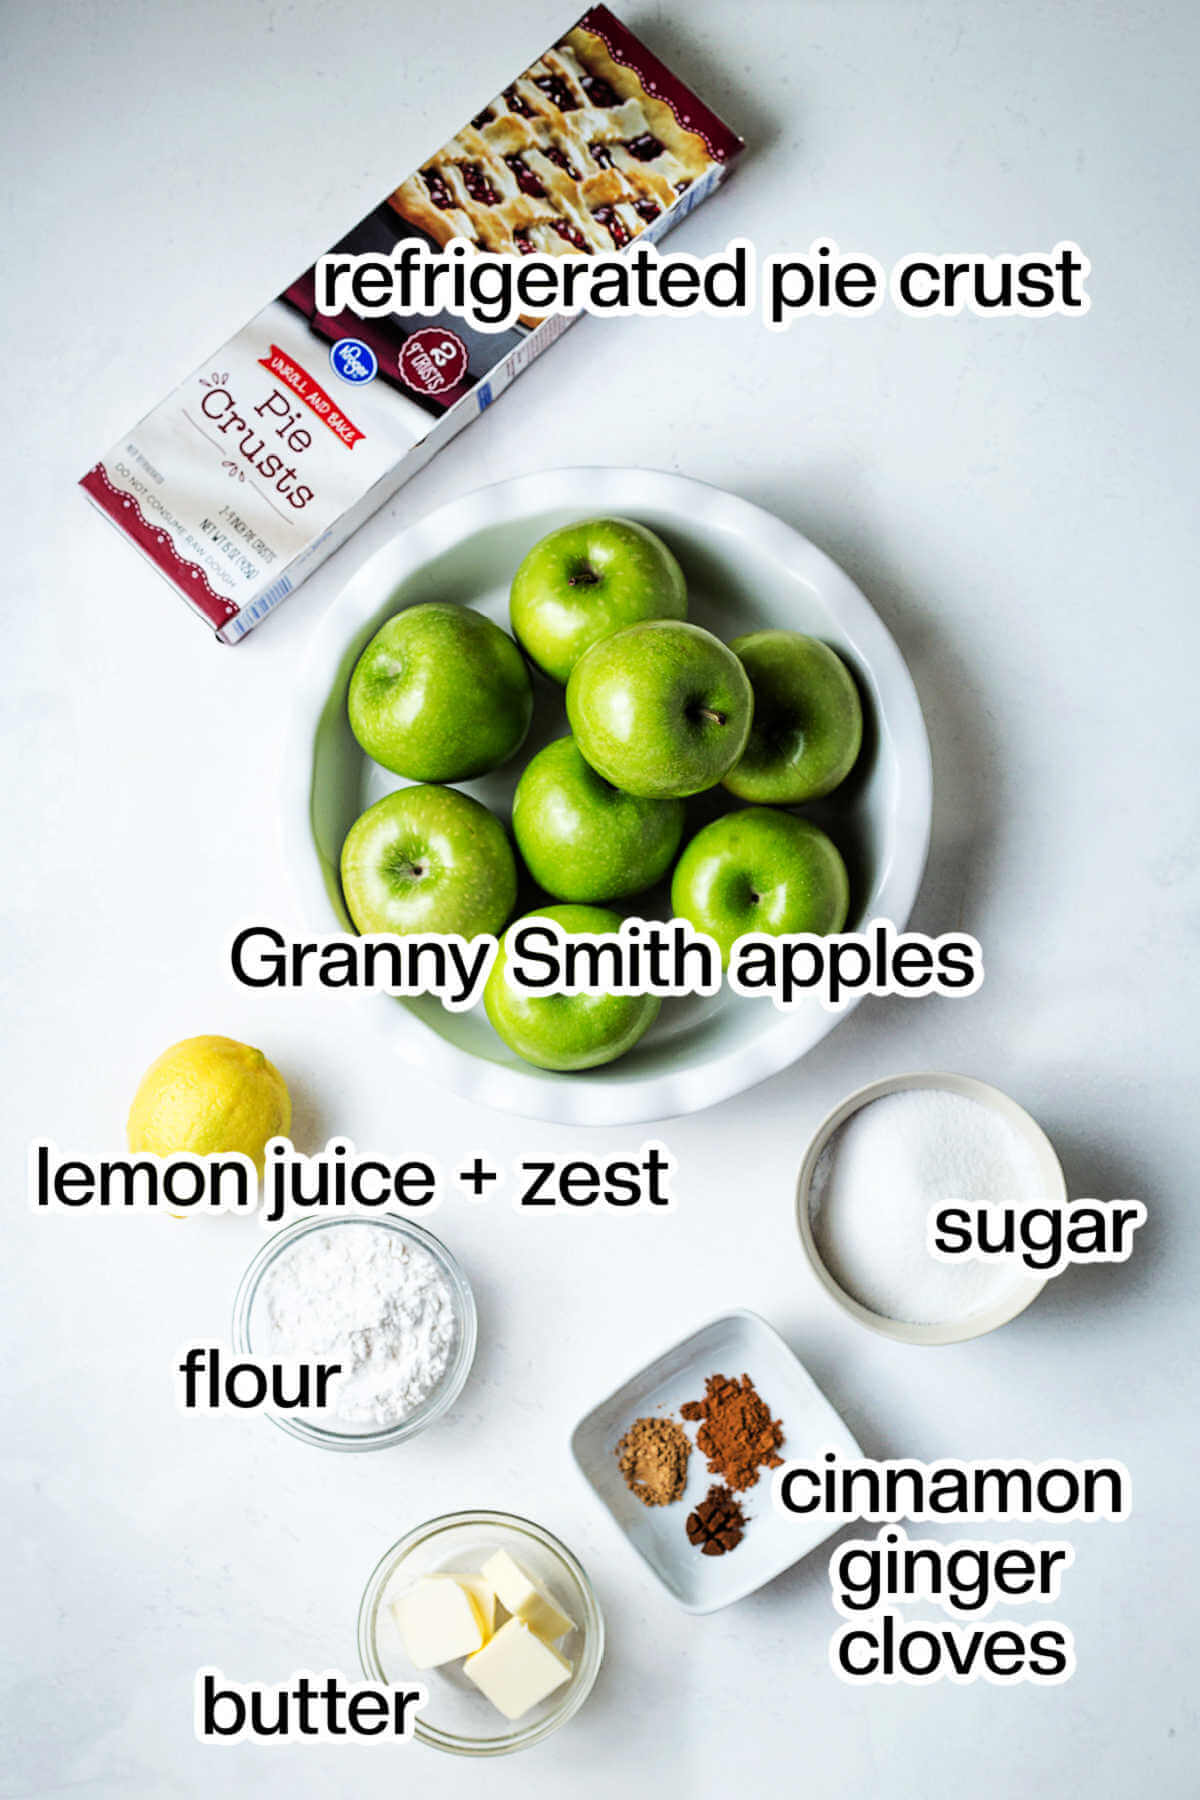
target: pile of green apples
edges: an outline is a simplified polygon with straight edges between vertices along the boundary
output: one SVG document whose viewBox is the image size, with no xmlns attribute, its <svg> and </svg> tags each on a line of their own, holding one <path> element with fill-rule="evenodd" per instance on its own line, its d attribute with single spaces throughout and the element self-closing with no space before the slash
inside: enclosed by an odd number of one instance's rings
<svg viewBox="0 0 1200 1800">
<path fill-rule="evenodd" d="M 478 611 L 450 602 L 417 603 L 391 617 L 364 648 L 349 682 L 348 719 L 362 750 L 384 768 L 414 783 L 371 805 L 347 834 L 340 864 L 347 908 L 359 932 L 502 934 L 517 904 L 518 868 L 509 833 L 489 808 L 449 784 L 484 775 L 515 757 L 527 737 L 535 705 L 530 666 L 564 689 L 569 732 L 533 755 L 515 787 L 511 833 L 529 874 L 553 901 L 525 917 L 549 917 L 570 933 L 616 932 L 622 919 L 606 904 L 643 893 L 669 874 L 673 913 L 716 940 L 727 963 L 734 940 L 745 932 L 838 932 L 848 917 L 849 883 L 843 858 L 825 831 L 786 808 L 825 797 L 845 779 L 859 756 L 864 725 L 857 686 L 838 654 L 816 638 L 785 630 L 761 630 L 726 643 L 687 619 L 686 582 L 674 553 L 653 531 L 628 519 L 583 520 L 551 532 L 528 551 L 511 584 L 512 637 Z M 659 1011 L 656 996 L 521 994 L 504 979 L 504 938 L 483 997 L 488 1016 L 504 1044 L 538 1067 L 569 1072 L 612 1062 L 639 1041 Z M 688 799 L 720 784 L 745 805 L 706 824 L 684 845 Z"/>
</svg>

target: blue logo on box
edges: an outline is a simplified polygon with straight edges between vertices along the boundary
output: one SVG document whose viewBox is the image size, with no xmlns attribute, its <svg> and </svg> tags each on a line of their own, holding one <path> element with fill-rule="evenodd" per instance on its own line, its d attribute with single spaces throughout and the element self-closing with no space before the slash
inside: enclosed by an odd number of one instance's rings
<svg viewBox="0 0 1200 1800">
<path fill-rule="evenodd" d="M 378 370 L 378 358 L 370 346 L 360 339 L 352 337 L 344 337 L 333 343 L 329 353 L 330 364 L 334 372 L 342 379 L 354 385 L 362 385 L 374 379 Z"/>
</svg>

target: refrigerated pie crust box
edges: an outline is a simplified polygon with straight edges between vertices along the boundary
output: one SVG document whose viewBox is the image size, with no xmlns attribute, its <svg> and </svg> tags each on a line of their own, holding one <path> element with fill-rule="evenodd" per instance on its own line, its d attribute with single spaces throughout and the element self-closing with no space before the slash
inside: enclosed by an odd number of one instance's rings
<svg viewBox="0 0 1200 1800">
<path fill-rule="evenodd" d="M 315 270 L 310 268 L 89 470 L 81 486 L 227 644 L 244 637 L 446 442 L 482 411 L 573 321 L 562 315 L 496 332 L 477 332 L 457 313 L 363 318 L 349 311 L 330 317 L 315 311 Z M 743 147 L 741 140 L 603 6 L 593 7 L 330 251 L 392 255 L 402 239 L 416 235 L 437 250 L 462 237 L 486 251 L 564 255 L 619 251 L 635 239 L 655 240 L 713 191 Z"/>
</svg>

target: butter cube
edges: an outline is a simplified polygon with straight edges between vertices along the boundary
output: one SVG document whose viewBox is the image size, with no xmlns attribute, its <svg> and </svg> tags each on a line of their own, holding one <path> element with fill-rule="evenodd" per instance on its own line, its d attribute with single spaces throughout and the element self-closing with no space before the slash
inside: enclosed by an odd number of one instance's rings
<svg viewBox="0 0 1200 1800">
<path fill-rule="evenodd" d="M 497 1550 L 483 1565 L 482 1576 L 493 1588 L 501 1603 L 509 1613 L 526 1624 L 543 1639 L 555 1641 L 576 1628 L 575 1623 L 559 1605 L 545 1587 L 504 1550 Z"/>
<path fill-rule="evenodd" d="M 493 1588 L 481 1575 L 455 1572 L 438 1578 L 454 1580 L 469 1593 L 475 1604 L 482 1628 L 485 1643 L 492 1635 L 496 1626 L 497 1597 Z"/>
<path fill-rule="evenodd" d="M 464 1671 L 490 1702 L 510 1721 L 516 1721 L 570 1678 L 573 1666 L 517 1617 L 508 1620 L 483 1648 L 468 1657 L 463 1665 Z"/>
<path fill-rule="evenodd" d="M 479 1651 L 489 1636 L 474 1595 L 459 1580 L 447 1575 L 434 1575 L 421 1579 L 395 1602 L 392 1609 L 400 1630 L 408 1656 L 416 1669 L 424 1670 Z"/>
</svg>

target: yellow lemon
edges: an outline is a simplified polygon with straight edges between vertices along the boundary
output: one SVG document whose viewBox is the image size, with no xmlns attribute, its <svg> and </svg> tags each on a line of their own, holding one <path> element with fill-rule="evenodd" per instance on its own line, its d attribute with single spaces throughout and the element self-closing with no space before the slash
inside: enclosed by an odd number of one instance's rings
<svg viewBox="0 0 1200 1800">
<path fill-rule="evenodd" d="M 223 1036 L 203 1035 L 181 1041 L 164 1052 L 148 1069 L 137 1091 L 126 1123 L 129 1149 L 165 1156 L 183 1152 L 198 1154 L 241 1152 L 251 1158 L 262 1175 L 265 1145 L 272 1136 L 287 1134 L 291 1123 L 291 1101 L 283 1078 L 260 1050 Z"/>
</svg>

